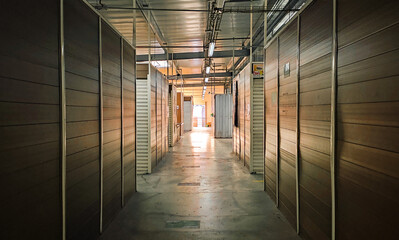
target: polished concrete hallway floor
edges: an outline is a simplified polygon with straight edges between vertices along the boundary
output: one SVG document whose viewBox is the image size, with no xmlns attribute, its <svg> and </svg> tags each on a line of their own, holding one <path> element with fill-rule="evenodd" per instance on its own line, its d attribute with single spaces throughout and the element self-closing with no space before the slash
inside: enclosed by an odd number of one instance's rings
<svg viewBox="0 0 399 240">
<path fill-rule="evenodd" d="M 138 175 L 138 191 L 103 234 L 101 239 L 157 239 L 161 240 L 210 239 L 299 239 L 294 230 L 279 211 L 275 207 L 272 201 L 263 190 L 262 175 L 250 175 L 248 171 L 237 159 L 232 152 L 232 139 L 214 139 L 209 129 L 199 128 L 185 134 L 183 138 L 169 153 L 151 175 Z"/>
</svg>

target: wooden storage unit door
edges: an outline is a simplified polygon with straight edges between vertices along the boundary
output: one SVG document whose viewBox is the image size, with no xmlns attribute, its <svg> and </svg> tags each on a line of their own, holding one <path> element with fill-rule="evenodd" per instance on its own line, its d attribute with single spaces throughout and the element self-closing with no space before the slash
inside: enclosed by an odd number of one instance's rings
<svg viewBox="0 0 399 240">
<path fill-rule="evenodd" d="M 169 111 L 168 94 L 169 86 L 167 78 L 163 78 L 162 93 L 162 141 L 162 148 L 163 156 L 165 156 L 168 151 L 168 127 Z"/>
<path fill-rule="evenodd" d="M 103 225 L 107 226 L 121 207 L 121 79 L 120 38 L 112 29 L 103 22 L 102 27 L 102 65 L 103 71 L 102 75 L 103 79 L 103 101 L 104 123 L 103 128 L 104 134 L 103 175 L 104 188 L 103 193 L 104 203 Z"/>
<path fill-rule="evenodd" d="M 123 40 L 123 101 L 124 113 L 123 117 L 124 131 L 124 157 L 123 162 L 124 170 L 123 168 L 124 176 L 124 196 L 126 202 L 135 191 L 136 172 L 135 168 L 136 154 L 136 88 L 136 81 L 135 70 L 136 66 L 135 61 L 135 50 Z"/>
<path fill-rule="evenodd" d="M 244 86 L 244 80 L 242 76 L 241 77 L 242 73 L 240 73 L 239 76 L 239 90 L 240 88 L 239 95 L 239 130 L 240 148 L 240 152 L 239 157 L 244 163 L 244 159 L 245 145 L 244 138 L 245 120 L 244 99 L 244 95 L 245 91 Z"/>
<path fill-rule="evenodd" d="M 151 102 L 151 119 L 150 117 L 151 123 L 151 170 L 154 169 L 157 163 L 157 117 L 156 113 L 157 101 L 156 94 L 157 96 L 157 91 L 156 86 L 157 82 L 156 77 L 157 72 L 155 68 L 151 66 L 151 68 L 150 79 L 146 80 L 150 81 L 151 87 L 151 98 L 150 96 Z"/>
<path fill-rule="evenodd" d="M 248 64 L 244 69 L 240 75 L 244 78 L 244 130 L 244 139 L 245 143 L 244 146 L 245 150 L 244 159 L 244 163 L 249 169 L 251 162 L 251 131 L 251 110 L 252 112 L 251 105 L 251 78 L 250 76 L 251 68 Z"/>
<path fill-rule="evenodd" d="M 156 93 L 156 136 L 157 146 L 156 150 L 157 154 L 157 165 L 162 159 L 162 74 L 158 71 L 156 71 L 156 84 L 157 88 Z"/>
<path fill-rule="evenodd" d="M 266 187 L 266 191 L 273 200 L 276 201 L 276 165 L 277 129 L 277 124 L 278 84 L 278 41 L 274 41 L 265 51 L 266 56 L 265 67 L 265 76 L 264 80 L 265 88 L 265 109 L 266 107 L 265 116 L 265 171 Z"/>
<path fill-rule="evenodd" d="M 67 138 L 66 147 L 67 151 L 66 166 L 67 173 L 66 192 L 66 227 L 68 239 L 83 238 L 96 238 L 99 233 L 100 190 L 99 185 L 100 176 L 99 169 L 100 164 L 99 147 L 100 132 L 99 123 L 99 36 L 98 16 L 91 11 L 82 1 L 66 1 L 64 5 L 65 45 L 65 64 L 67 119 Z"/>
<path fill-rule="evenodd" d="M 332 1 L 324 0 L 317 0 L 303 12 L 301 16 L 300 49 L 300 110 L 299 114 L 300 132 L 299 138 L 300 144 L 300 171 L 299 175 L 300 193 L 300 234 L 308 238 L 315 239 L 329 239 L 331 236 L 331 186 L 330 163 L 330 125 L 331 117 L 330 113 L 331 107 L 331 72 L 332 60 L 331 56 L 332 50 Z"/>
<path fill-rule="evenodd" d="M 2 1 L 2 13 L 0 17 L 2 23 L 0 27 L 2 34 L 0 41 L 1 46 L 0 57 L 0 156 L 0 184 L 2 191 L 0 224 L 2 239 L 61 239 L 60 161 L 59 134 L 60 125 L 58 53 L 58 32 L 59 10 L 57 1 L 44 0 L 39 3 L 32 1 Z M 47 7 L 43 13 L 43 5 Z"/>
<path fill-rule="evenodd" d="M 395 239 L 399 234 L 398 224 L 399 208 L 398 196 L 399 190 L 399 54 L 399 14 L 399 1 L 379 1 L 377 5 L 373 0 L 340 1 L 338 3 L 338 82 L 337 169 L 337 239 Z"/>
<path fill-rule="evenodd" d="M 297 140 L 296 133 L 296 106 L 297 74 L 298 43 L 297 42 L 297 21 L 293 21 L 284 31 L 279 38 L 279 134 L 280 138 L 279 151 L 279 207 L 293 227 L 296 228 L 296 168 L 296 144 Z"/>
</svg>

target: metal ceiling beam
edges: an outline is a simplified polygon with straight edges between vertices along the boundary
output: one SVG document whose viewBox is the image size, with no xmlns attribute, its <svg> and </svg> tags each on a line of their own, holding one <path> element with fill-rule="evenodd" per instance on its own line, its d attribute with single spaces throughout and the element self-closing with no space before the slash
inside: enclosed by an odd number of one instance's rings
<svg viewBox="0 0 399 240">
<path fill-rule="evenodd" d="M 179 60 L 198 59 L 202 59 L 206 56 L 205 52 L 186 52 L 184 53 L 174 53 L 173 56 L 173 60 Z M 214 58 L 228 58 L 233 57 L 233 51 L 231 50 L 227 50 L 223 51 L 215 51 L 213 57 Z M 167 54 L 154 54 L 152 55 L 151 56 L 151 60 L 154 61 L 163 61 L 168 59 Z M 249 56 L 249 50 L 247 49 L 243 49 L 241 50 L 235 50 L 235 57 L 240 57 Z M 136 60 L 138 62 L 143 62 L 148 61 L 148 55 L 137 55 Z M 169 59 L 172 59 L 172 55 L 171 52 L 169 55 Z"/>
<path fill-rule="evenodd" d="M 144 9 L 145 10 L 143 6 L 144 5 L 148 6 L 148 3 L 145 1 L 147 0 L 135 0 L 139 7 L 137 8 L 131 9 L 136 10 L 140 10 L 143 16 L 154 33 L 158 41 L 161 46 L 165 43 L 167 43 L 166 39 L 161 30 L 152 13 L 152 11 L 148 11 L 147 13 L 144 13 Z M 168 52 L 166 51 L 168 50 L 164 49 L 165 52 Z"/>
<path fill-rule="evenodd" d="M 189 84 L 185 83 L 184 86 L 185 88 L 190 87 L 203 87 L 204 85 L 204 83 Z M 223 82 L 217 82 L 213 83 L 205 86 L 223 86 L 226 84 Z M 178 88 L 180 88 L 179 85 Z"/>
<path fill-rule="evenodd" d="M 256 51 L 259 46 L 259 44 L 263 42 L 264 40 L 264 21 L 263 21 L 255 32 L 253 36 L 253 43 L 254 47 L 253 50 Z M 284 18 L 285 14 L 284 12 L 280 12 L 278 16 L 271 22 L 268 21 L 267 31 L 267 35 L 271 34 L 271 33 L 276 25 Z M 232 70 L 233 68 L 237 71 L 235 72 L 240 72 L 247 64 L 248 63 L 248 59 L 244 63 L 243 61 L 245 57 L 241 56 L 235 64 L 236 65 L 229 70 Z M 294 1 L 292 0 L 285 6 L 285 9 L 292 9 L 292 8 L 300 6 L 305 0 Z M 241 65 L 240 69 L 237 67 Z"/>
<path fill-rule="evenodd" d="M 232 73 L 230 72 L 218 72 L 213 74 L 209 74 L 209 78 L 218 77 L 231 77 L 232 75 Z M 191 79 L 200 78 L 204 78 L 205 75 L 201 73 L 202 74 L 184 74 L 182 75 L 183 79 Z M 176 79 L 180 80 L 180 74 L 179 76 L 173 75 L 174 76 L 170 76 L 169 79 Z"/>
</svg>

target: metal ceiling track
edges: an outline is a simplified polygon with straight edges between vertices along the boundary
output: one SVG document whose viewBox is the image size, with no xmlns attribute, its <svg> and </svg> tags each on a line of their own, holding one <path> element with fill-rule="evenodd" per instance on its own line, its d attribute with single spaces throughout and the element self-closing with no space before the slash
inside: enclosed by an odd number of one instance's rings
<svg viewBox="0 0 399 240">
<path fill-rule="evenodd" d="M 106 5 L 102 4 L 104 5 L 99 5 L 95 6 L 96 9 L 101 10 L 130 10 L 151 11 L 161 11 L 182 12 L 204 12 L 208 13 L 214 11 L 211 9 L 183 9 L 161 8 L 157 8 L 141 7 L 137 8 L 121 6 L 114 6 Z M 235 8 L 231 7 L 229 8 L 225 8 L 219 13 L 258 13 L 279 12 L 295 12 L 300 10 L 298 9 L 265 9 L 262 7 L 253 7 L 253 9 L 251 9 L 247 7 L 239 7 Z"/>
<path fill-rule="evenodd" d="M 186 52 L 184 53 L 173 53 L 173 60 L 180 60 L 197 59 L 201 59 L 206 58 L 205 56 L 205 52 Z M 233 51 L 231 50 L 227 50 L 223 51 L 215 51 L 213 57 L 211 58 L 228 58 L 233 57 Z M 151 60 L 154 61 L 164 61 L 168 59 L 172 59 L 172 53 L 168 53 L 170 54 L 152 54 L 151 56 Z M 237 57 L 242 57 L 249 56 L 249 49 L 244 49 L 240 50 L 235 50 L 234 52 L 234 56 Z M 148 61 L 148 55 L 137 55 L 136 61 L 139 62 L 144 62 Z"/>
</svg>

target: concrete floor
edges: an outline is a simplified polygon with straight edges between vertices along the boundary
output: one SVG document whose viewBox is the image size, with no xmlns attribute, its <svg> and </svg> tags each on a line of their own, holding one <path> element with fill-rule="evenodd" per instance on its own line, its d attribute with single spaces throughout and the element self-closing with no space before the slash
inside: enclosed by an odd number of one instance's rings
<svg viewBox="0 0 399 240">
<path fill-rule="evenodd" d="M 232 139 L 214 139 L 209 129 L 199 128 L 185 134 L 183 138 L 171 151 L 151 175 L 138 175 L 138 191 L 99 239 L 158 239 L 162 240 L 203 239 L 300 239 L 281 213 L 276 209 L 274 204 L 263 190 L 262 175 L 251 175 L 232 153 Z"/>
</svg>

